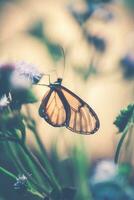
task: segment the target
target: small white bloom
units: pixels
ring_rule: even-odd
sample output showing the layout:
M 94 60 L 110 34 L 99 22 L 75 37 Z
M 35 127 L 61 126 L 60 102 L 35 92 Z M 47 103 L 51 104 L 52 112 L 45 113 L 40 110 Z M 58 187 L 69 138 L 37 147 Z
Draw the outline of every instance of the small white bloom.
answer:
M 4 108 L 4 107 L 8 106 L 9 102 L 8 97 L 7 99 L 6 95 L 3 95 L 1 99 L 0 100 L 0 108 Z
M 15 65 L 16 69 L 14 70 L 19 74 L 17 75 L 23 76 L 31 81 L 32 84 L 34 84 L 38 82 L 42 77 L 42 75 L 36 68 L 36 66 L 30 63 L 27 63 L 23 61 L 21 62 L 17 62 Z
M 38 72 L 38 71 L 34 65 L 29 63 L 27 63 L 23 61 L 24 62 L 17 62 L 14 64 L 15 68 L 13 74 L 12 72 L 11 80 L 11 84 L 12 88 L 19 89 L 19 88 L 24 89 L 28 88 L 32 85 L 30 84 L 34 84 L 36 83 L 42 78 L 42 74 Z
M 27 182 L 27 177 L 23 174 L 24 175 L 19 175 L 16 179 L 18 182 L 25 183 Z
M 17 177 L 16 179 L 16 183 L 14 185 L 14 189 L 18 190 L 23 189 L 23 190 L 26 189 L 28 181 L 27 177 L 23 174 L 23 175 Z
M 31 84 L 30 80 L 25 77 L 26 76 L 21 75 L 16 71 L 14 71 L 10 79 L 11 84 L 11 88 L 16 89 L 28 89 L 31 85 Z
M 109 160 L 102 160 L 104 161 L 100 161 L 96 167 L 95 172 L 92 178 L 92 182 L 95 183 L 106 181 L 111 179 L 115 177 L 116 175 L 117 169 L 117 165 L 113 162 Z

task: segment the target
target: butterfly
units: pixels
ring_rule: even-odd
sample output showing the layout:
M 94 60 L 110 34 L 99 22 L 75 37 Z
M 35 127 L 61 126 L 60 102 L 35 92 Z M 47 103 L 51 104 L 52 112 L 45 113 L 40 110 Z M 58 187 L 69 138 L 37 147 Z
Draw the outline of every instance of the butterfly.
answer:
M 51 125 L 55 127 L 65 127 L 73 132 L 83 134 L 92 134 L 96 132 L 99 128 L 100 127 L 100 123 L 98 117 L 92 108 L 85 102 L 79 97 L 71 91 L 62 85 L 62 79 L 58 77 L 57 81 L 48 85 L 49 89 L 46 93 L 39 108 L 39 115 L 47 122 Z

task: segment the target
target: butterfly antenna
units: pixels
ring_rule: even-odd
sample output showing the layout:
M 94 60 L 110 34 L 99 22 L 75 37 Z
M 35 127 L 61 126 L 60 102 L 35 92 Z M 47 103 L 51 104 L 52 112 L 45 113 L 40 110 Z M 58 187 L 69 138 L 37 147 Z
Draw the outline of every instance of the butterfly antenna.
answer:
M 63 66 L 64 68 L 62 77 L 63 76 L 64 76 L 65 69 L 66 61 L 65 52 L 62 46 L 59 45 L 59 47 L 62 53 L 63 59 Z
M 34 84 L 36 85 L 43 86 L 50 87 L 50 85 L 44 84 Z

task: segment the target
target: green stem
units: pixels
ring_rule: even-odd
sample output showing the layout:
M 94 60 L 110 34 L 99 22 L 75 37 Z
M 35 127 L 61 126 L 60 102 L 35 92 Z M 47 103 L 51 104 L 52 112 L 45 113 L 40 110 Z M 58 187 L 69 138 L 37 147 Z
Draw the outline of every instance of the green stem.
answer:
M 129 134 L 127 139 L 125 147 L 126 149 L 126 158 L 128 163 L 131 163 L 132 159 L 133 155 L 132 157 L 133 153 L 133 126 L 131 126 L 129 130 Z
M 15 153 L 19 151 L 18 150 L 20 149 L 14 148 L 15 147 L 9 144 L 10 151 L 12 154 L 14 158 L 15 162 L 13 162 L 17 165 L 17 169 L 18 169 L 20 174 L 24 173 L 25 176 L 26 174 L 27 178 L 28 176 L 30 181 L 33 185 L 33 187 L 34 185 L 36 189 L 37 187 L 39 191 L 42 192 L 42 191 L 46 193 L 46 190 L 45 192 L 43 187 L 42 189 L 36 182 L 32 176 L 29 176 L 29 174 L 25 169 L 23 166 L 23 165 L 18 157 L 17 153 Z M 21 151 L 24 161 L 25 159 L 28 164 L 28 168 L 29 166 L 31 170 L 32 168 L 32 172 L 36 179 L 37 178 L 40 176 L 35 172 L 37 171 L 35 170 L 33 165 L 31 164 L 29 159 L 26 159 L 28 158 L 24 155 L 23 157 L 23 151 L 22 153 Z M 35 175 L 37 174 L 37 176 Z
M 35 190 L 31 189 L 27 189 L 28 193 L 29 192 L 33 195 L 39 197 L 44 200 L 44 196 L 42 194 Z
M 16 181 L 17 177 L 13 174 L 2 167 L 0 167 L 0 173 L 4 174 L 8 176 Z
M 130 123 L 128 123 L 128 124 L 124 130 L 123 132 L 120 140 L 117 147 L 114 160 L 116 164 L 117 163 L 118 163 L 120 153 L 122 145 L 123 145 L 123 142 L 128 132 L 130 127 Z
M 10 151 L 10 155 L 9 155 L 11 160 L 12 160 L 14 164 L 17 171 L 17 173 L 21 173 L 21 171 L 20 167 L 18 163 L 18 157 L 16 156 L 16 152 L 14 151 L 14 147 L 9 143 L 12 141 L 10 141 L 6 143 L 6 149 L 8 152 L 9 153 Z
M 55 176 L 53 172 L 52 168 L 49 162 L 49 160 L 47 156 L 46 150 L 45 150 L 44 146 L 41 141 L 36 127 L 35 121 L 32 119 L 30 111 L 28 105 L 26 105 L 26 108 L 27 114 L 31 124 L 30 126 L 30 130 L 34 133 L 35 138 L 40 152 L 40 154 L 42 158 L 43 163 L 48 172 L 51 179 L 54 183 L 56 188 L 58 188 L 59 192 L 61 190 L 61 186 L 59 185 L 58 181 Z
M 34 155 L 24 144 L 20 143 L 22 148 L 24 151 L 29 157 L 35 165 L 40 172 L 41 170 L 41 172 L 43 176 L 45 180 L 46 178 L 46 180 L 53 189 L 55 189 L 53 188 L 57 189 L 60 193 L 59 188 L 57 188 L 55 184 L 51 181 L 51 179 L 48 175 L 44 168 L 42 166 L 37 158 L 37 157 L 34 156 Z
M 47 191 L 45 187 L 43 187 L 39 186 L 37 182 L 36 184 L 37 179 L 38 180 L 40 184 L 42 180 L 41 179 L 39 173 L 36 172 L 38 172 L 35 168 L 35 167 L 32 162 L 27 155 L 23 155 L 25 154 L 23 150 L 20 149 L 21 150 L 21 154 L 20 154 L 27 163 L 29 168 L 30 168 L 31 171 L 32 169 L 32 175 L 34 175 L 36 180 L 36 181 L 34 180 L 33 176 L 29 176 L 29 173 L 27 172 L 23 166 L 23 162 L 22 164 L 19 158 L 17 153 L 19 149 L 18 148 L 21 146 L 16 146 L 16 143 L 14 146 L 14 143 L 10 144 L 10 142 L 15 142 L 11 140 L 7 142 L 6 143 L 6 147 L 5 147 L 8 152 L 10 152 L 11 161 L 12 160 L 14 160 L 14 164 L 18 173 L 22 174 L 23 173 L 28 177 L 29 177 L 30 183 L 31 181 L 30 185 L 31 184 L 41 192 L 43 192 L 48 195 L 49 194 L 48 189 Z M 21 144 L 20 143 L 18 140 L 17 145 Z M 13 133 L 16 134 L 17 134 L 17 132 Z M 42 185 L 41 183 L 40 185 Z M 16 136 L 17 138 L 17 135 Z
M 118 144 L 115 155 L 115 160 L 114 158 L 115 163 L 118 163 L 120 151 L 124 140 L 130 128 L 133 126 L 134 122 L 134 110 L 132 114 L 132 115 L 124 130 L 122 133 L 122 136 Z
M 35 179 L 36 177 L 38 181 L 39 178 L 39 181 L 42 186 L 43 187 L 39 187 L 43 189 L 44 193 L 48 195 L 49 193 L 47 188 L 46 190 L 46 186 L 40 178 L 40 174 L 38 174 L 38 170 L 40 172 L 41 170 L 39 164 L 40 163 L 36 161 L 37 159 L 30 151 L 25 145 L 26 144 L 20 143 L 20 146 L 23 151 L 24 152 L 26 156 L 25 157 L 28 162 L 29 165 L 31 170 L 33 171 L 34 170 Z M 35 184 L 35 180 L 33 183 L 37 186 L 39 184 Z M 35 165 L 37 169 L 36 171 L 35 169 Z M 44 180 L 44 177 L 43 178 Z
M 55 184 L 58 189 L 61 190 L 61 188 L 54 174 L 51 166 L 48 159 L 46 151 L 41 141 L 37 131 L 36 127 L 33 127 L 33 132 L 35 136 L 36 140 L 37 143 L 40 151 L 40 154 L 42 158 L 43 163 L 48 172 L 51 177 L 51 179 Z M 42 155 L 43 153 L 43 157 Z
M 0 136 L 0 140 L 3 141 L 9 141 L 17 143 L 18 141 L 16 138 L 8 136 Z

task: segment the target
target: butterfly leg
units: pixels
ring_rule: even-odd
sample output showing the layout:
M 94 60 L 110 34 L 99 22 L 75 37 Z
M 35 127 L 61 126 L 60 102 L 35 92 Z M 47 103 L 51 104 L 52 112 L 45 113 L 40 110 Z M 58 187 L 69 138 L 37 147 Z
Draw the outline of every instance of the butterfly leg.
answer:
M 48 88 L 51 82 L 50 81 L 50 74 L 43 74 L 43 76 L 48 76 L 49 84 L 35 84 L 37 85 L 44 86 L 48 86 Z
M 50 78 L 50 74 L 44 74 L 44 76 L 48 76 L 49 84 L 51 83 Z

